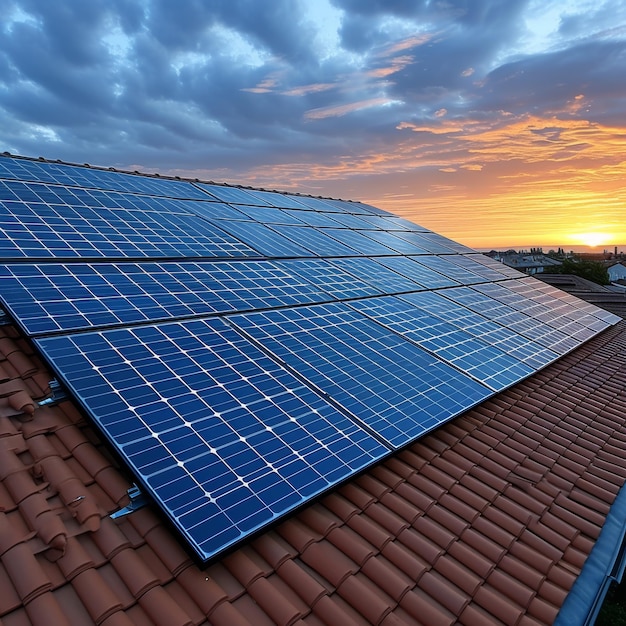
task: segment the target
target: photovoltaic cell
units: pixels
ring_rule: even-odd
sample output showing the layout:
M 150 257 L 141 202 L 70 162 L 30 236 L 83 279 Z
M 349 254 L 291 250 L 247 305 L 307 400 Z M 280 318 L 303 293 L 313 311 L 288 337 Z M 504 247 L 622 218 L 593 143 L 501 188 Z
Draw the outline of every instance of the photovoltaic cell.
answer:
M 333 260 L 333 264 L 352 274 L 359 280 L 372 285 L 382 293 L 389 294 L 418 290 L 423 288 L 422 286 L 410 279 L 394 271 L 370 258 L 348 258 Z
M 53 263 L 0 265 L 0 289 L 5 304 L 30 335 L 62 331 L 79 330 L 104 326 L 123 325 L 176 318 L 269 308 L 328 301 L 330 297 L 272 262 L 243 261 L 237 262 L 86 263 L 59 264 Z
M 325 393 L 352 415 L 395 447 L 401 446 L 446 421 L 491 394 L 488 389 L 407 340 L 375 323 L 341 303 L 232 316 L 231 321 L 320 390 Z
M 56 205 L 28 202 L 0 201 L 0 258 L 88 258 L 107 257 L 111 258 L 130 257 L 216 257 L 255 256 L 254 250 L 223 231 L 192 214 L 182 214 L 134 209 Z
M 281 262 L 281 267 L 305 280 L 336 299 L 346 299 L 380 295 L 381 291 L 370 283 L 356 279 L 354 275 L 325 259 L 298 259 Z
M 458 282 L 427 267 L 419 262 L 420 257 L 395 256 L 395 257 L 376 258 L 377 262 L 380 263 L 409 278 L 429 289 L 437 289 L 445 287 L 458 286 Z
M 453 324 L 429 314 L 427 310 L 416 307 L 406 300 L 391 296 L 353 301 L 350 306 L 401 335 L 415 342 L 421 347 L 433 353 L 443 360 L 498 392 L 533 373 L 533 369 L 501 349 L 470 334 Z
M 251 221 L 242 221 L 220 220 L 211 223 L 224 230 L 244 243 L 248 247 L 256 250 L 258 255 L 270 257 L 303 257 L 314 256 L 311 252 L 262 223 Z
M 40 339 L 37 344 L 92 415 L 96 423 L 132 467 L 144 488 L 160 501 L 167 515 L 205 561 L 389 453 L 387 448 L 218 319 L 212 319 Z

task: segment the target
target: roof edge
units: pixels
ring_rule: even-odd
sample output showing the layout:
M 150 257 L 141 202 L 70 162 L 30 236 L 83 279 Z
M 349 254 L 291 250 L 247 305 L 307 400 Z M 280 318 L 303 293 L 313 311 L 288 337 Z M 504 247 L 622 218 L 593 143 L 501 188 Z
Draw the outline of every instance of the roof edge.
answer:
M 620 489 L 610 509 L 600 534 L 579 575 L 567 596 L 554 622 L 554 626 L 589 626 L 594 624 L 612 582 L 621 582 L 626 565 L 626 483 Z

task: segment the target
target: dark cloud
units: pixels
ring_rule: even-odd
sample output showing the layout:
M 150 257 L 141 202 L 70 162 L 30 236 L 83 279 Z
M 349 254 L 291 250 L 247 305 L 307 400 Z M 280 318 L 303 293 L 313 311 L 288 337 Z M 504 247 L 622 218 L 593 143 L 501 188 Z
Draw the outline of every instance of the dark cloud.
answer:
M 541 3 L 495 0 L 273 0 L 267 3 L 256 0 L 63 0 L 5 0 L 5 18 L 0 28 L 0 149 L 77 161 L 158 169 L 218 169 L 234 176 L 257 167 L 278 165 L 289 171 L 294 163 L 337 166 L 338 177 L 358 168 L 388 168 L 448 167 L 441 152 L 449 144 L 448 160 L 468 158 L 463 142 L 454 143 L 454 128 L 513 116 L 538 115 L 617 121 L 624 105 L 623 80 L 626 68 L 624 35 L 615 28 L 626 21 L 623 9 L 611 18 L 612 2 L 600 3 L 587 15 L 570 3 L 553 30 L 550 45 L 537 45 L 537 53 L 524 48 L 535 35 L 527 30 L 528 17 Z

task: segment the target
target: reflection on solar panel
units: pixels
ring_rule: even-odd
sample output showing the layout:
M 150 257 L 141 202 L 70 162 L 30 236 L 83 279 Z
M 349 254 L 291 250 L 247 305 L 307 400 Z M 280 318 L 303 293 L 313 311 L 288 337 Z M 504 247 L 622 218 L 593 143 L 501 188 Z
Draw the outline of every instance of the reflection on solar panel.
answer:
M 316 387 L 336 401 L 349 414 L 381 436 L 394 447 L 402 446 L 488 396 L 488 389 L 398 335 L 367 319 L 342 303 L 254 313 L 231 318 L 235 325 L 246 332 Z
M 0 278 L 4 289 L 11 292 L 10 309 L 29 334 L 36 335 L 65 330 L 76 330 L 221 313 L 278 307 L 326 301 L 331 299 L 305 280 L 298 280 L 274 262 L 243 261 L 239 263 L 225 262 L 102 263 L 42 264 L 17 264 L 0 266 Z
M 421 435 L 547 365 L 619 319 L 415 224 L 366 204 L 148 176 L 2 156 L 0 160 L 0 299 L 134 474 L 136 479 L 204 562 Z
M 84 403 L 150 492 L 159 500 L 169 516 L 205 560 L 387 454 L 388 449 L 222 322 L 214 319 L 40 339 L 40 348 Z

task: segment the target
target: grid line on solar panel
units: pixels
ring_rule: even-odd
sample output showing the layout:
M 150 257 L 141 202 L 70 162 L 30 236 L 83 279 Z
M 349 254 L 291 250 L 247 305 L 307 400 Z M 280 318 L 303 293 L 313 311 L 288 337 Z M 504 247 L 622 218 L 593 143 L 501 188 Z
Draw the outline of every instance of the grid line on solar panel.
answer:
M 419 258 L 419 262 L 431 269 L 461 284 L 473 284 L 481 282 L 485 282 L 485 279 L 463 267 L 455 264 L 450 260 L 454 255 L 439 256 L 433 255 L 429 255 Z
M 354 275 L 331 263 L 328 259 L 312 258 L 310 259 L 298 259 L 282 261 L 280 266 L 284 268 L 291 273 L 310 283 L 323 292 L 338 300 L 364 297 L 381 294 L 380 290 L 368 283 L 355 280 Z
M 499 348 L 488 343 L 453 324 L 429 314 L 427 310 L 414 306 L 407 301 L 393 296 L 386 296 L 350 302 L 350 306 L 382 325 L 416 343 L 421 347 L 433 353 L 446 362 L 494 390 L 499 391 L 516 383 L 535 372 L 535 370 Z
M 406 300 L 415 306 L 427 310 L 430 314 L 448 322 L 513 356 L 537 370 L 543 367 L 557 358 L 557 353 L 513 329 L 513 325 L 522 319 L 532 322 L 527 316 L 515 317 L 515 323 L 503 318 L 500 311 L 484 311 L 482 315 L 468 308 L 459 306 L 447 296 L 454 293 L 457 288 L 438 292 L 426 291 L 400 295 L 399 298 Z
M 27 258 L 168 257 L 198 257 L 259 256 L 254 250 L 191 212 L 183 214 L 136 209 L 100 207 L 96 208 L 38 203 L 0 201 L 0 258 Z
M 370 320 L 342 303 L 233 315 L 228 320 L 285 363 L 316 388 L 329 395 L 332 400 L 395 447 L 404 445 L 477 403 L 492 393 L 488 388 L 458 371 L 423 349 Z
M 276 224 L 272 224 L 271 228 L 290 241 L 294 241 L 317 256 L 342 256 L 359 254 L 358 251 L 325 234 L 325 230 L 319 230 L 309 226 L 293 226 Z
M 316 255 L 308 250 L 262 223 L 241 221 L 223 220 L 218 221 L 210 220 L 208 221 L 241 241 L 262 256 L 273 257 L 310 257 Z
M 38 345 L 135 472 L 146 489 L 205 561 L 388 454 L 390 450 L 352 422 L 223 322 L 217 319 L 39 339 Z
M 0 265 L 0 297 L 28 334 L 34 335 L 107 326 L 124 325 L 179 318 L 328 301 L 330 297 L 310 284 L 269 261 L 211 262 L 169 262 L 64 264 L 53 263 Z
M 410 279 L 394 271 L 370 258 L 366 257 L 362 258 L 333 259 L 332 264 L 352 274 L 359 280 L 372 285 L 382 293 L 388 294 L 413 291 L 423 289 L 423 286 Z
M 0 158 L 0 178 L 18 179 L 24 181 L 39 182 L 98 189 L 139 193 L 157 196 L 186 199 L 204 199 L 204 195 L 188 181 L 174 180 L 151 176 L 144 174 L 140 175 L 80 166 L 29 160 L 25 159 Z
M 376 261 L 430 289 L 435 289 L 447 287 L 458 286 L 460 283 L 429 268 L 419 262 L 420 257 L 395 256 L 397 257 L 376 258 Z

